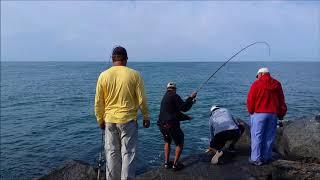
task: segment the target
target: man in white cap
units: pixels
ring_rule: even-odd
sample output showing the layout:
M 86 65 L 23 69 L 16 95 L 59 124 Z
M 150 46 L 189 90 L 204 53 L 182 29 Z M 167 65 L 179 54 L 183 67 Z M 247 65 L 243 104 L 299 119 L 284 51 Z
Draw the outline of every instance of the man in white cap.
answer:
M 211 110 L 211 115 L 209 119 L 209 124 L 210 132 L 211 136 L 210 145 L 207 151 L 205 152 L 209 152 L 214 154 L 214 155 L 211 161 L 212 164 L 217 164 L 219 161 L 219 159 L 223 154 L 222 148 L 224 147 L 227 141 L 231 141 L 231 145 L 230 143 L 228 150 L 230 151 L 234 151 L 234 147 L 237 142 L 243 133 L 244 131 L 244 125 L 233 118 L 233 117 L 227 108 L 219 108 L 221 107 L 215 105 L 211 107 L 210 112 Z
M 277 124 L 278 119 L 282 120 L 286 113 L 287 109 L 285 102 L 284 94 L 282 88 L 281 83 L 275 79 L 270 76 L 269 69 L 264 67 L 259 69 L 256 76 L 257 80 L 253 83 L 249 91 L 247 99 L 247 109 L 250 115 L 251 119 L 251 153 L 250 162 L 255 165 L 261 165 L 270 162 L 272 157 L 272 150 Z
M 195 92 L 190 95 L 185 102 L 181 98 L 176 92 L 176 84 L 173 82 L 169 82 L 167 85 L 167 90 L 166 94 L 162 98 L 160 110 L 159 119 L 157 123 L 162 134 L 165 142 L 164 149 L 164 156 L 165 160 L 164 167 L 167 169 L 172 167 L 175 171 L 183 168 L 183 164 L 178 162 L 179 159 L 182 152 L 183 147 L 184 143 L 184 134 L 180 127 L 180 121 L 189 120 L 192 118 L 187 115 L 183 114 L 181 111 L 185 112 L 189 110 L 192 106 L 197 93 Z M 176 146 L 175 153 L 175 157 L 173 162 L 169 162 L 170 146 L 173 139 Z

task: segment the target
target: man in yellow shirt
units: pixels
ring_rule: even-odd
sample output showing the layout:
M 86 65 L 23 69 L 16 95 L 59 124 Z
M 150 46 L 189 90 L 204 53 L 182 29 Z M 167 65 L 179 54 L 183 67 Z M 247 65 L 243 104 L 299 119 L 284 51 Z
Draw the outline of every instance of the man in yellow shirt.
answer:
M 113 49 L 112 56 L 113 66 L 107 70 L 101 73 L 97 81 L 95 101 L 95 114 L 99 125 L 101 129 L 105 129 L 105 147 L 107 163 L 106 166 L 106 180 L 135 179 L 135 170 L 136 166 L 135 157 L 138 134 L 137 117 L 138 109 L 140 109 L 143 116 L 143 126 L 147 129 L 150 125 L 147 102 L 144 90 L 144 84 L 141 75 L 136 71 L 127 67 L 126 67 L 128 56 L 125 48 L 118 46 Z

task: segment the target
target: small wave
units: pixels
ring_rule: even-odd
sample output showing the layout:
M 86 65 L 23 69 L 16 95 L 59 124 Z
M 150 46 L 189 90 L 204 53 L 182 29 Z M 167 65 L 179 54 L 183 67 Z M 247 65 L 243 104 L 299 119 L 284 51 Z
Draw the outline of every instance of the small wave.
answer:
M 209 140 L 209 138 L 201 137 L 203 138 L 200 138 L 201 143 L 202 142 L 206 142 L 206 144 Z

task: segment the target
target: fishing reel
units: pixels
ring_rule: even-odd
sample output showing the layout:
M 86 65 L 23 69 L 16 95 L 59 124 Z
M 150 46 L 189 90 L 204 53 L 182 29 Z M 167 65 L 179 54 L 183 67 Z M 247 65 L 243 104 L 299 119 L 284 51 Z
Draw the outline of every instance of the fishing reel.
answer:
M 104 166 L 106 161 L 105 160 L 104 158 L 99 158 L 97 164 L 99 168 Z

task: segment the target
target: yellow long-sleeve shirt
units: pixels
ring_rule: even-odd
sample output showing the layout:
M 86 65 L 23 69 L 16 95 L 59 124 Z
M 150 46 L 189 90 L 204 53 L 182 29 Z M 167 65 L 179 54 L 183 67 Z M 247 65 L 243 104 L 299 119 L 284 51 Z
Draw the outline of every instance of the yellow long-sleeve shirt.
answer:
M 141 112 L 144 117 L 149 117 L 147 102 L 144 90 L 144 85 L 143 80 L 140 74 L 136 71 L 125 66 L 114 66 L 101 73 L 98 79 L 96 88 L 95 103 L 95 113 L 98 123 L 101 124 L 102 122 L 117 123 L 121 124 L 126 123 L 132 120 L 137 120 L 137 114 L 140 107 Z

